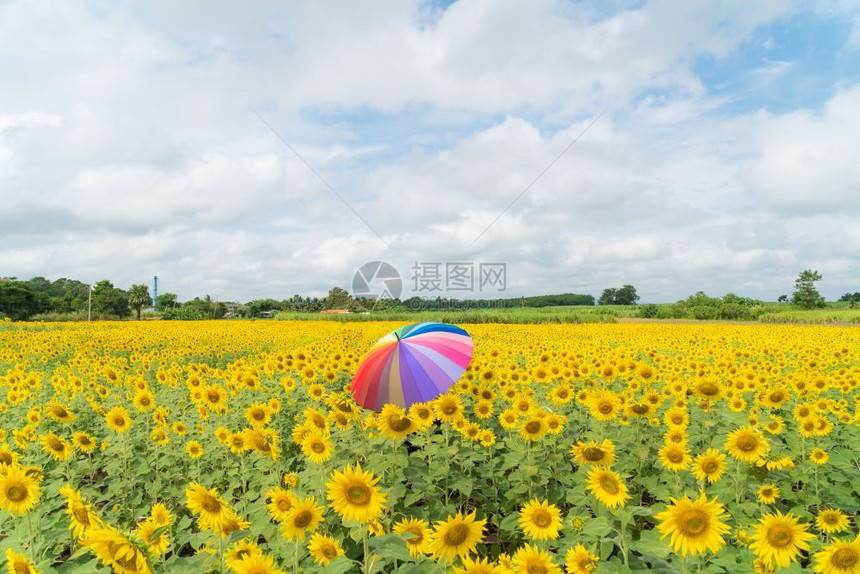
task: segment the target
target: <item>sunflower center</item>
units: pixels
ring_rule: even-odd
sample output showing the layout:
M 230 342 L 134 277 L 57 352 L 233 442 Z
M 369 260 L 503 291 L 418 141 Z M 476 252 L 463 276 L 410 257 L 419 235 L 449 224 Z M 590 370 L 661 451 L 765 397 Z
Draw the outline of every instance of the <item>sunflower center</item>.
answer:
M 671 418 L 671 422 L 676 425 L 680 425 L 683 424 L 684 418 L 680 415 L 673 415 Z
M 824 523 L 829 525 L 833 525 L 837 523 L 838 522 L 838 518 L 837 516 L 833 514 L 828 513 L 826 514 L 822 514 L 821 518 Z
M 536 525 L 541 528 L 546 528 L 551 525 L 552 519 L 550 515 L 545 512 L 541 511 L 534 514 L 532 518 L 532 522 Z
M 47 442 L 50 448 L 55 451 L 64 451 L 64 446 L 57 438 L 53 437 L 49 437 Z
M 636 414 L 640 415 L 645 414 L 649 411 L 649 409 L 648 405 L 642 404 L 636 404 L 632 407 L 632 411 Z
M 675 463 L 681 463 L 684 458 L 683 453 L 676 450 L 674 450 L 667 453 L 667 458 L 670 462 Z
M 837 569 L 848 570 L 852 569 L 857 564 L 860 559 L 860 554 L 855 548 L 841 548 L 832 554 L 831 562 Z
M 784 395 L 782 391 L 773 391 L 770 396 L 770 400 L 773 402 L 779 402 L 783 400 L 784 399 Z
M 535 434 L 539 432 L 541 427 L 540 422 L 536 421 L 529 421 L 525 426 L 525 430 L 530 434 Z
M 289 500 L 285 498 L 280 498 L 276 503 L 277 508 L 282 511 L 287 511 L 291 508 L 291 504 Z
M 7 487 L 5 492 L 6 498 L 14 502 L 21 502 L 27 497 L 28 491 L 25 485 L 13 483 Z
M 75 518 L 78 522 L 87 527 L 90 524 L 89 515 L 85 508 L 79 506 L 75 506 L 72 511 Z
M 255 420 L 260 421 L 264 419 L 265 418 L 265 414 L 264 412 L 260 410 L 255 410 L 252 415 Z
M 61 407 L 56 407 L 55 410 L 55 415 L 59 418 L 63 418 L 67 417 L 68 414 L 65 408 Z
M 451 415 L 456 413 L 457 411 L 457 405 L 453 404 L 448 403 L 450 404 L 445 404 L 442 408 L 443 413 L 447 415 Z
M 444 538 L 445 545 L 448 547 L 455 547 L 464 543 L 468 538 L 470 531 L 469 527 L 464 524 L 457 524 L 452 527 L 445 533 Z
M 605 456 L 605 452 L 601 448 L 597 447 L 587 447 L 583 452 L 583 457 L 587 460 L 591 462 L 597 462 L 603 460 Z
M 312 513 L 307 510 L 301 510 L 295 517 L 293 522 L 295 527 L 300 528 L 306 528 L 310 523 L 312 519 Z
M 603 402 L 605 403 L 600 404 L 598 409 L 600 413 L 605 414 L 610 414 L 613 410 L 613 405 L 610 403 Z
M 789 526 L 778 524 L 769 528 L 767 532 L 767 540 L 770 545 L 778 548 L 782 548 L 791 544 L 793 541 L 794 536 L 793 531 Z
M 150 402 L 150 399 L 147 397 L 142 397 L 139 402 L 143 406 L 149 406 Z
M 318 454 L 321 454 L 325 452 L 325 445 L 321 442 L 314 442 L 311 448 L 312 451 Z
M 204 510 L 209 513 L 216 513 L 220 512 L 221 508 L 221 503 L 213 496 L 209 494 L 205 494 L 202 498 L 201 505 Z
M 13 461 L 12 456 L 10 453 L 6 452 L 0 452 L 0 465 L 11 465 Z
M 420 529 L 416 528 L 409 528 L 404 531 L 414 535 L 414 536 L 405 542 L 409 545 L 420 545 L 423 541 L 423 533 Z
M 337 555 L 337 551 L 335 547 L 329 545 L 322 548 L 321 552 L 324 557 L 328 559 L 332 559 Z
M 619 491 L 619 487 L 617 481 L 612 476 L 606 475 L 600 478 L 600 484 L 603 490 L 610 494 L 617 494 Z
M 702 464 L 702 468 L 704 472 L 709 474 L 717 471 L 718 467 L 718 463 L 714 460 L 707 460 Z
M 738 438 L 736 445 L 738 449 L 743 452 L 750 452 L 756 449 L 758 445 L 758 441 L 756 437 L 751 435 L 746 435 Z
M 700 385 L 699 389 L 701 394 L 707 396 L 713 396 L 718 394 L 719 388 L 714 383 L 707 382 Z
M 13 569 L 15 574 L 29 574 L 31 571 L 30 566 L 25 562 L 16 560 L 13 565 Z
M 701 510 L 695 509 L 690 509 L 682 513 L 677 520 L 678 529 L 686 536 L 699 536 L 708 528 L 708 515 Z
M 351 504 L 361 506 L 367 505 L 370 501 L 371 495 L 370 489 L 365 485 L 356 483 L 349 486 L 346 491 L 346 496 Z
M 391 429 L 397 432 L 401 432 L 407 430 L 411 423 L 410 419 L 407 417 L 402 417 L 399 415 L 395 414 L 388 417 L 388 422 Z

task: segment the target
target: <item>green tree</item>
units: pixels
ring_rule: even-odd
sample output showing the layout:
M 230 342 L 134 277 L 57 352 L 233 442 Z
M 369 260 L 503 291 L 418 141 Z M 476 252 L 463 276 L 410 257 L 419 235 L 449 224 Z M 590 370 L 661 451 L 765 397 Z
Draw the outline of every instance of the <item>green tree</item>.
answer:
M 156 302 L 156 311 L 162 312 L 162 311 L 176 307 L 178 304 L 178 297 L 175 293 L 166 292 L 158 295 L 158 298 Z
M 134 284 L 128 291 L 128 304 L 136 313 L 137 320 L 140 320 L 142 308 L 152 304 L 152 298 L 149 293 L 147 285 L 141 284 Z
M 353 304 L 351 295 L 345 290 L 339 287 L 334 287 L 329 292 L 327 296 L 323 300 L 323 308 L 327 310 L 334 309 L 349 309 Z
M 598 301 L 600 305 L 611 305 L 616 304 L 616 298 L 618 290 L 617 288 L 606 288 L 602 293 Z
M 825 307 L 824 297 L 819 294 L 815 287 L 814 283 L 821 280 L 822 276 L 815 270 L 808 269 L 801 272 L 795 282 L 795 290 L 792 298 L 792 302 L 799 307 L 805 309 L 811 309 Z
M 25 320 L 36 314 L 48 311 L 50 307 L 50 299 L 46 294 L 35 290 L 26 282 L 0 280 L 0 312 L 14 320 Z
M 128 296 L 125 291 L 114 287 L 112 283 L 108 280 L 101 280 L 94 285 L 92 292 L 92 304 L 93 312 L 97 317 L 106 318 L 110 317 L 117 318 L 122 318 L 130 315 L 130 310 Z
M 634 286 L 626 284 L 624 286 L 617 290 L 615 298 L 616 304 L 621 305 L 635 305 L 640 298 Z

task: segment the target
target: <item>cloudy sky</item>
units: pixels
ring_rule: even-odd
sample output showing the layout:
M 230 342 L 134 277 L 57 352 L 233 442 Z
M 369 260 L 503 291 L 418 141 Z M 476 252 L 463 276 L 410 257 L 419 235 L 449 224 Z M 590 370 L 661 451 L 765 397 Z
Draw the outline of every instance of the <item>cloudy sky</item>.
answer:
M 404 277 L 405 296 L 412 294 L 414 262 L 506 262 L 508 295 L 583 292 L 598 295 L 604 287 L 634 283 L 645 301 L 674 301 L 700 289 L 717 296 L 730 292 L 770 300 L 791 291 L 798 271 L 815 267 L 825 276 L 819 288 L 829 299 L 860 288 L 860 10 L 858 2 L 604 2 L 598 4 L 548 0 L 309 2 L 39 2 L 0 1 L 0 276 L 109 279 L 122 288 L 159 276 L 160 290 L 229 300 L 323 294 L 335 284 L 349 289 L 357 267 L 372 259 L 391 262 Z

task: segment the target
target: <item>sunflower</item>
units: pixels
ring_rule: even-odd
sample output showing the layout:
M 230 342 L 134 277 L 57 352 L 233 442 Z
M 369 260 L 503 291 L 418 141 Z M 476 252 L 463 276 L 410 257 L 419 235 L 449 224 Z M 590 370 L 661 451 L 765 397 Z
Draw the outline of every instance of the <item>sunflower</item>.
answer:
M 271 418 L 268 407 L 266 404 L 255 403 L 246 409 L 244 414 L 246 419 L 254 428 L 260 428 L 266 426 L 269 422 Z
M 611 466 L 615 461 L 615 445 L 610 439 L 605 439 L 600 443 L 591 440 L 587 443 L 580 441 L 571 447 L 570 452 L 580 465 L 605 466 Z
M 815 562 L 814 571 L 826 574 L 856 574 L 860 569 L 860 536 L 852 541 L 844 542 L 839 540 L 835 540 L 814 555 Z
M 664 418 L 664 422 L 670 427 L 677 427 L 686 428 L 689 424 L 689 415 L 686 409 L 682 407 L 673 407 L 666 411 Z
M 825 451 L 820 448 L 814 448 L 810 453 L 809 458 L 812 462 L 818 465 L 824 465 L 829 459 L 829 454 Z
M 68 484 L 58 490 L 66 498 L 67 506 L 66 512 L 70 517 L 70 523 L 69 528 L 72 532 L 73 536 L 78 539 L 84 536 L 89 529 L 94 528 L 100 528 L 104 526 L 101 520 L 89 504 L 85 504 L 79 492 L 76 491 Z
M 766 513 L 754 527 L 753 542 L 750 546 L 756 556 L 766 562 L 774 564 L 778 567 L 786 567 L 796 558 L 800 551 L 809 549 L 809 540 L 814 539 L 814 535 L 808 532 L 808 524 L 798 522 L 798 517 L 790 513 L 783 515 L 779 510 L 775 513 Z
M 201 485 L 195 482 L 191 482 L 186 490 L 187 506 L 197 518 L 201 529 L 210 529 L 214 531 L 218 531 L 222 522 L 227 516 L 230 511 L 230 509 L 226 502 L 220 497 L 215 489 L 207 489 Z
M 16 452 L 7 448 L 7 446 L 0 441 L 0 468 L 7 466 L 11 466 L 17 463 L 20 457 L 20 455 Z
M 326 484 L 328 499 L 332 507 L 343 519 L 358 522 L 367 522 L 378 517 L 385 507 L 386 497 L 376 486 L 380 479 L 371 472 L 362 470 L 360 464 L 356 463 L 355 469 L 348 465 L 343 471 L 335 470 L 332 474 L 332 480 Z
M 449 515 L 447 519 L 436 523 L 427 550 L 436 557 L 447 561 L 455 556 L 466 556 L 475 551 L 477 544 L 482 540 L 485 527 L 486 520 L 477 520 L 475 511 L 464 517 L 460 511 L 453 517 Z
M 48 403 L 45 408 L 45 411 L 47 415 L 56 421 L 62 423 L 69 423 L 75 419 L 74 413 L 68 409 L 58 401 L 55 400 Z
M 39 574 L 35 567 L 24 554 L 19 554 L 15 552 L 10 548 L 6 548 L 6 553 L 7 565 L 8 569 L 11 574 Z
M 431 407 L 424 403 L 415 403 L 410 406 L 408 413 L 410 417 L 416 424 L 418 429 L 422 430 L 430 427 L 434 420 L 434 412 Z
M 333 537 L 319 533 L 314 533 L 311 537 L 307 548 L 316 563 L 324 565 L 328 564 L 331 560 L 340 555 L 344 554 L 344 551 L 337 541 Z
M 277 569 L 274 559 L 270 556 L 266 556 L 259 550 L 256 552 L 245 554 L 240 558 L 232 562 L 232 569 L 234 574 L 284 574 L 283 570 Z
M 832 534 L 842 532 L 849 528 L 850 522 L 848 518 L 841 510 L 835 509 L 825 509 L 820 511 L 815 521 L 817 528 L 822 532 L 826 534 Z
M 225 563 L 231 570 L 235 570 L 235 565 L 242 561 L 245 557 L 262 555 L 262 552 L 256 543 L 247 538 L 236 542 L 229 547 L 224 554 Z
M 155 531 L 161 528 L 152 518 L 148 518 L 139 523 L 134 536 L 145 545 L 147 550 L 151 555 L 156 556 L 163 554 L 168 548 L 170 543 L 167 533 L 162 532 L 155 537 Z
M 434 402 L 434 408 L 436 412 L 437 418 L 444 422 L 453 422 L 463 416 L 463 407 L 461 399 L 456 395 L 445 394 L 437 398 Z
M 483 400 L 476 402 L 473 408 L 476 418 L 483 420 L 490 418 L 493 414 L 493 403 L 490 401 L 486 401 Z
M 692 459 L 685 447 L 674 444 L 668 444 L 659 449 L 658 454 L 661 465 L 668 470 L 675 472 L 686 469 L 690 464 Z
M 230 437 L 230 433 L 228 429 L 222 426 L 217 428 L 214 434 L 216 438 L 219 442 L 223 444 L 227 444 Z
M 267 492 L 266 496 L 271 500 L 267 505 L 270 514 L 274 520 L 280 522 L 286 519 L 288 513 L 295 503 L 295 498 L 291 491 L 279 487 L 275 487 Z
M 514 572 L 528 574 L 562 574 L 561 568 L 553 562 L 552 554 L 536 546 L 526 544 L 517 550 L 513 557 Z
M 709 448 L 705 453 L 699 455 L 694 462 L 692 471 L 695 477 L 701 481 L 706 481 L 711 485 L 720 479 L 726 468 L 725 461 L 726 455 L 713 448 Z
M 621 408 L 621 402 L 619 396 L 611 390 L 596 391 L 590 395 L 587 404 L 590 410 L 592 416 L 601 421 L 608 421 L 616 418 Z
M 301 445 L 302 451 L 307 458 L 312 462 L 316 464 L 321 464 L 331 459 L 333 455 L 333 451 L 331 443 L 320 431 L 315 430 L 308 433 L 302 440 Z
M 113 567 L 114 571 L 120 574 L 147 574 L 151 572 L 145 555 L 134 543 L 121 534 L 114 528 L 110 526 L 95 528 L 87 532 L 87 536 L 80 541 L 81 547 L 89 549 L 105 564 Z
M 500 574 L 500 569 L 487 558 L 482 558 L 472 559 L 468 557 L 462 557 L 462 568 L 458 568 L 456 567 L 452 570 L 453 574 Z
M 405 539 L 406 546 L 409 551 L 411 558 L 416 559 L 426 553 L 429 542 L 429 523 L 425 520 L 412 518 L 402 520 L 394 525 L 393 532 L 401 536 L 407 533 L 411 536 Z
M 304 540 L 307 533 L 315 531 L 322 519 L 324 509 L 316 504 L 316 499 L 313 496 L 302 499 L 296 499 L 292 508 L 289 510 L 281 523 L 281 533 L 288 540 Z
M 381 434 L 386 437 L 392 439 L 402 439 L 412 432 L 416 430 L 416 426 L 406 414 L 403 408 L 392 404 L 386 404 L 380 413 L 377 418 L 377 425 Z
M 588 472 L 587 479 L 587 488 L 596 497 L 598 501 L 610 508 L 623 507 L 629 496 L 626 486 L 619 475 L 613 471 L 602 467 L 596 467 Z
M 507 430 L 511 430 L 516 427 L 519 417 L 516 411 L 512 409 L 506 409 L 500 413 L 498 417 L 500 422 L 501 426 Z
M 119 434 L 126 432 L 129 428 L 131 424 L 129 413 L 123 406 L 115 406 L 106 413 L 105 418 L 108 428 Z
M 30 511 L 37 502 L 39 497 L 39 487 L 33 479 L 25 473 L 21 467 L 15 466 L 4 467 L 4 472 L 0 474 L 0 508 L 14 514 L 25 514 Z
M 41 436 L 40 441 L 43 449 L 57 461 L 65 461 L 71 456 L 72 448 L 70 444 L 64 439 L 51 432 Z
M 150 518 L 159 526 L 165 526 L 172 523 L 173 519 L 173 516 L 170 510 L 162 503 L 154 503 L 150 511 Z
M 190 440 L 186 445 L 186 451 L 189 457 L 193 459 L 199 459 L 203 454 L 203 447 L 199 442 L 195 440 Z
M 90 435 L 84 432 L 74 432 L 72 438 L 72 443 L 74 447 L 81 452 L 88 453 L 96 449 L 97 445 L 96 440 Z
M 554 539 L 558 538 L 562 523 L 560 510 L 553 504 L 549 504 L 548 501 L 540 501 L 533 499 L 524 506 L 519 512 L 519 524 L 526 535 L 533 540 L 541 540 Z
M 723 535 L 730 533 L 730 527 L 721 521 L 728 517 L 722 504 L 715 499 L 710 502 L 703 492 L 698 500 L 692 501 L 685 495 L 683 499 L 670 498 L 671 504 L 663 512 L 656 514 L 656 519 L 661 521 L 657 526 L 663 537 L 670 536 L 670 543 L 674 551 L 684 556 L 691 555 L 695 556 L 708 550 L 714 553 L 718 552 L 725 543 Z
M 730 455 L 740 461 L 753 463 L 766 454 L 769 448 L 767 439 L 762 436 L 761 433 L 750 427 L 742 427 L 730 433 L 727 437 L 725 444 L 726 449 Z
M 760 487 L 757 492 L 757 497 L 760 502 L 764 504 L 770 504 L 776 501 L 780 495 L 780 489 L 776 486 L 772 484 L 765 484 Z
M 520 425 L 519 433 L 522 438 L 527 441 L 537 441 L 544 437 L 548 433 L 548 428 L 545 419 L 536 416 L 532 416 L 522 421 Z
M 598 556 L 593 554 L 586 549 L 583 545 L 578 543 L 575 547 L 569 549 L 565 556 L 565 568 L 569 574 L 591 574 L 597 567 Z
M 137 391 L 133 400 L 134 407 L 139 412 L 143 412 L 151 410 L 156 407 L 153 395 L 148 389 Z
M 204 404 L 210 409 L 217 412 L 222 412 L 226 411 L 227 405 L 227 394 L 223 387 L 217 384 L 210 384 L 205 387 L 202 395 Z

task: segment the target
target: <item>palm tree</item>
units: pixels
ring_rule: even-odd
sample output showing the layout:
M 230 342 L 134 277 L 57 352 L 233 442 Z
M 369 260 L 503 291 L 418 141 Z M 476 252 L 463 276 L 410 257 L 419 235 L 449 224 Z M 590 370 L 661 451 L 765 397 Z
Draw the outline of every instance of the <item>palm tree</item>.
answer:
M 138 284 L 136 285 L 132 285 L 128 292 L 128 296 L 129 306 L 136 311 L 137 320 L 140 320 L 141 314 L 141 309 L 152 304 L 152 299 L 148 291 L 148 287 L 146 285 Z

